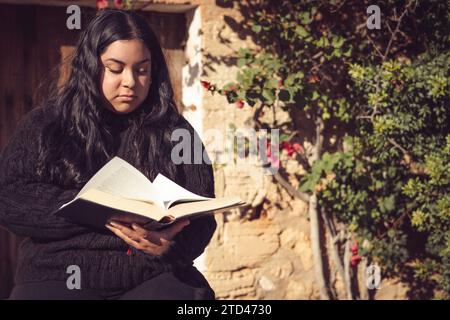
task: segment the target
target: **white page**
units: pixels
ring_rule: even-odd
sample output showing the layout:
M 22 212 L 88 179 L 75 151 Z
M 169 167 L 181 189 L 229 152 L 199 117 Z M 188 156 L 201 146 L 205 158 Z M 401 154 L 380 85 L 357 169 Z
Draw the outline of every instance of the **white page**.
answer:
M 86 184 L 78 194 L 77 198 L 89 189 L 97 189 L 107 193 L 126 198 L 152 202 L 161 207 L 165 207 L 161 199 L 161 194 L 142 173 L 126 161 L 118 157 L 114 157 L 93 176 Z
M 211 198 L 205 197 L 195 194 L 184 188 L 179 185 L 163 175 L 163 174 L 159 173 L 153 182 L 153 187 L 157 189 L 157 191 L 161 193 L 160 199 L 163 201 L 165 208 L 171 207 L 169 206 L 176 201 L 185 200 L 185 201 L 196 200 L 204 200 L 215 199 Z

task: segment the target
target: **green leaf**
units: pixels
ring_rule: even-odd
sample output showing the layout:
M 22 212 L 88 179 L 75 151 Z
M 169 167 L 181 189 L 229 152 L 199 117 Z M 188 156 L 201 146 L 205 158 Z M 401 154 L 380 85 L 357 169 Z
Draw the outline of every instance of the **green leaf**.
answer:
M 305 28 L 303 26 L 299 25 L 295 28 L 295 33 L 301 37 L 301 38 L 305 38 L 309 34 Z
M 261 30 L 262 29 L 261 25 L 254 25 L 253 24 L 252 29 L 255 33 L 259 33 Z
M 232 82 L 228 82 L 230 83 L 226 83 L 223 87 L 224 92 L 225 91 L 229 91 L 231 88 L 236 87 L 237 87 L 237 84 Z
M 388 211 L 393 211 L 395 208 L 395 195 L 391 195 L 391 196 L 384 198 L 384 208 Z
M 272 104 L 275 99 L 275 95 L 273 91 L 273 90 L 268 89 L 264 89 L 262 93 L 262 95 L 266 100 L 269 104 Z
M 313 101 L 318 99 L 320 96 L 320 95 L 317 91 L 313 91 L 311 100 L 313 100 Z
M 342 54 L 341 50 L 338 49 L 334 49 L 333 51 L 333 55 L 338 58 L 340 58 Z
M 278 88 L 278 80 L 276 79 L 271 79 L 267 81 L 266 82 L 264 86 L 265 88 L 270 89 L 274 89 Z
M 304 24 L 310 24 L 312 22 L 312 18 L 309 12 L 304 12 L 300 14 L 301 23 Z
M 352 48 L 350 47 L 342 54 L 346 57 L 350 57 L 352 53 Z
M 345 41 L 346 40 L 342 37 L 334 36 L 332 40 L 332 46 L 337 49 L 337 48 L 341 48 Z
M 327 37 L 322 36 L 316 43 L 317 46 L 320 47 L 326 47 L 330 45 L 329 41 Z
M 237 61 L 237 65 L 240 69 L 241 68 L 247 64 L 247 59 L 243 58 L 239 58 Z
M 300 84 L 302 79 L 304 78 L 304 73 L 301 71 L 300 71 L 296 73 L 289 74 L 284 81 L 284 85 L 287 87 L 289 87 Z

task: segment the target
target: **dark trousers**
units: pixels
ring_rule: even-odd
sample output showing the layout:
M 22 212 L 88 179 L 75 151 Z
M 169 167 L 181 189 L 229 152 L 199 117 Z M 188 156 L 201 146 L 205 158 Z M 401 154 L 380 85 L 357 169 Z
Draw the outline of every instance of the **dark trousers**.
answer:
M 119 290 L 100 290 L 87 288 L 75 289 L 68 289 L 65 281 L 52 281 L 32 282 L 15 286 L 8 300 L 211 300 L 215 299 L 215 294 L 202 274 L 196 268 L 191 268 L 182 272 L 166 272 L 146 281 L 139 285 L 127 291 Z

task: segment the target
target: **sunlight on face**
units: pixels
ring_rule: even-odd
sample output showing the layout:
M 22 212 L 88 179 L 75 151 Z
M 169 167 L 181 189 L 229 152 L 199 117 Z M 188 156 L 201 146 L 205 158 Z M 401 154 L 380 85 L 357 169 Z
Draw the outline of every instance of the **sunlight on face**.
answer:
M 110 104 L 109 108 L 114 112 L 120 114 L 127 114 L 137 109 L 147 96 L 151 82 L 151 56 L 149 50 L 141 40 L 134 39 L 132 40 L 118 40 L 110 44 L 100 58 L 104 67 L 101 78 L 101 86 L 104 97 Z

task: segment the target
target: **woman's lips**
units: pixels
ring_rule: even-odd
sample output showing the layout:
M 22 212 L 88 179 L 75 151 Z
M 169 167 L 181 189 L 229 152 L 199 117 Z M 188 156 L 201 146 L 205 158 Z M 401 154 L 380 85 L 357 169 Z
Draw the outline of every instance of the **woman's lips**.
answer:
M 120 96 L 118 96 L 117 99 L 121 101 L 131 101 L 135 99 L 136 97 L 137 96 L 122 95 Z

